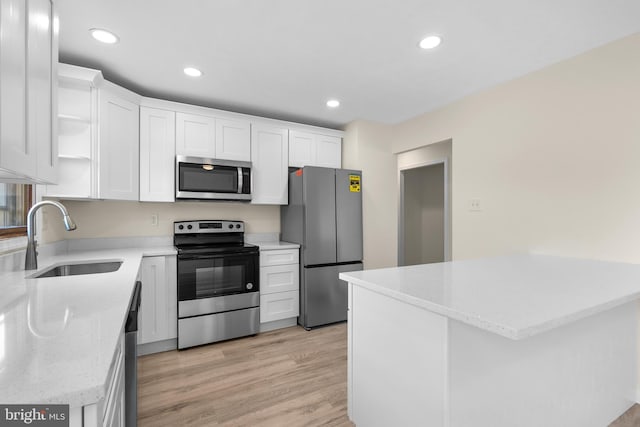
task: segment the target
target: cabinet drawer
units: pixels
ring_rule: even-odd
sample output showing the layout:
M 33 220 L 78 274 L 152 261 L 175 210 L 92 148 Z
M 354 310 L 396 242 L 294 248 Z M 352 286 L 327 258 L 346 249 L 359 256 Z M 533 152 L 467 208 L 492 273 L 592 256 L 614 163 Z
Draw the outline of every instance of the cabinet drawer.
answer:
M 260 303 L 260 322 L 263 323 L 295 317 L 299 316 L 299 291 L 294 291 L 282 292 L 263 295 L 261 292 Z
M 260 252 L 260 267 L 279 265 L 294 264 L 298 264 L 299 260 L 299 249 L 288 249 L 286 250 L 268 250 Z
M 261 294 L 268 294 L 287 291 L 299 291 L 299 264 L 293 264 L 291 265 L 279 265 L 264 267 L 260 267 L 260 286 Z

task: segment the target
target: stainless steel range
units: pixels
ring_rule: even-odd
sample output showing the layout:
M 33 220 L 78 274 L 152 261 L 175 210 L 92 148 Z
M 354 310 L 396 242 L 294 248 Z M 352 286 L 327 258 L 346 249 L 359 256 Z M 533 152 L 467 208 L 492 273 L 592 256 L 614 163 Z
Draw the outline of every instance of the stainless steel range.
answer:
M 257 246 L 244 243 L 244 223 L 239 221 L 208 220 L 210 221 L 182 221 L 174 223 L 174 244 L 178 250 L 177 263 L 178 310 L 178 345 L 179 349 L 255 334 L 259 331 L 259 251 Z

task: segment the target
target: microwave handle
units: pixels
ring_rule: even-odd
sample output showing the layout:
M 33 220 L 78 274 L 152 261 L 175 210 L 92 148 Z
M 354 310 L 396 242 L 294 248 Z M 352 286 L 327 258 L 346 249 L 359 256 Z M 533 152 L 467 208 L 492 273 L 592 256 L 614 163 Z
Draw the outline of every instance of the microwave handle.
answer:
M 241 194 L 243 191 L 243 172 L 241 167 L 238 167 L 237 170 L 237 174 L 238 178 L 237 179 L 238 189 L 237 193 Z

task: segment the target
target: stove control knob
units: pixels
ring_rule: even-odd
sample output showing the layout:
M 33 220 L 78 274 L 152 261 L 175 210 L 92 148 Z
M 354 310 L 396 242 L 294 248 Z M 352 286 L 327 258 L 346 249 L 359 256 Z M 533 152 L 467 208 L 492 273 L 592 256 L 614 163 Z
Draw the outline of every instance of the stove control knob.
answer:
M 184 229 L 184 225 L 180 225 L 178 226 L 179 230 L 183 230 Z
M 233 224 L 229 224 L 228 228 L 232 229 L 233 228 Z
M 236 224 L 235 226 L 237 230 L 238 229 L 242 227 L 241 226 L 240 224 Z
M 253 284 L 251 283 L 247 283 L 246 285 L 246 289 L 251 290 L 253 288 Z
M 193 227 L 190 223 L 187 227 L 190 231 Z

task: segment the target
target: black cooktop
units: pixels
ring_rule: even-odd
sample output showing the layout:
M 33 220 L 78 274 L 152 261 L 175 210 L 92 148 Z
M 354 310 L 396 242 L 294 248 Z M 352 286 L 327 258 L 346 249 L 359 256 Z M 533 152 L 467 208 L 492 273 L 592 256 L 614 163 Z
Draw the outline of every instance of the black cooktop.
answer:
M 200 220 L 196 221 L 178 221 L 174 223 L 174 244 L 178 250 L 178 254 L 220 254 L 249 253 L 258 252 L 258 246 L 244 243 L 244 223 L 241 221 L 217 220 Z

